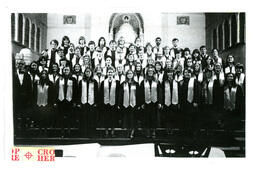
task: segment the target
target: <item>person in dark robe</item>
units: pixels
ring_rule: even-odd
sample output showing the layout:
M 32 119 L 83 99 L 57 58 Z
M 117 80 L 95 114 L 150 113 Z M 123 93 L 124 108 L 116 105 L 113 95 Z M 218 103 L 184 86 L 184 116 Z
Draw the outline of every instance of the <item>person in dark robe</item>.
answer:
M 36 107 L 35 110 L 36 122 L 39 126 L 40 132 L 40 137 L 49 137 L 49 131 L 46 129 L 52 127 L 55 122 L 54 123 L 54 119 L 53 110 L 52 109 L 55 102 L 55 99 L 57 97 L 53 95 L 57 94 L 53 92 L 54 88 L 53 89 L 53 84 L 49 79 L 47 70 L 42 70 L 40 74 L 40 80 L 36 82 L 34 82 L 33 97 L 33 101 L 34 99 Z
M 193 77 L 192 78 L 193 70 L 189 69 L 184 69 L 183 75 L 184 73 L 184 78 L 181 83 L 180 92 L 181 92 L 180 97 L 180 105 L 182 113 L 184 123 L 183 130 L 185 130 L 185 134 L 186 134 L 189 136 L 196 137 L 194 136 L 197 129 L 198 114 L 198 103 L 199 99 L 198 90 L 198 84 L 197 80 Z
M 202 64 L 201 62 L 202 66 L 203 71 L 207 65 L 206 61 L 208 57 L 206 46 L 202 45 L 200 48 L 200 56 L 202 60 L 201 59 Z
M 241 110 L 242 112 L 241 111 L 242 119 L 246 118 L 245 117 L 245 91 L 246 93 L 245 86 L 246 88 L 245 81 L 246 77 L 245 79 L 244 67 L 243 64 L 239 63 L 237 63 L 235 68 L 236 68 L 235 80 L 236 84 L 240 86 L 242 89 L 243 93 L 242 108 Z
M 89 49 L 87 52 L 87 55 L 91 56 L 90 57 L 91 62 L 92 64 L 92 68 L 95 68 L 94 62 L 95 63 L 93 56 L 94 56 L 95 48 L 95 42 L 93 41 L 89 41 L 88 45 Z
M 52 64 L 57 62 L 57 64 L 59 59 L 58 57 L 60 56 L 57 56 L 57 50 L 59 43 L 56 39 L 54 39 L 50 41 L 50 46 L 51 48 L 46 52 L 48 52 L 49 60 L 50 58 L 49 68 L 51 68 Z M 49 70 L 49 72 L 50 74 L 52 70 Z
M 135 114 L 137 114 L 139 106 L 140 106 L 140 99 L 139 94 L 140 96 L 139 89 L 139 85 L 138 83 L 134 81 L 134 73 L 132 70 L 128 70 L 126 73 L 126 80 L 121 84 L 120 89 L 119 105 L 121 109 L 121 113 L 123 122 L 123 128 L 127 128 L 128 130 L 128 135 L 131 139 L 132 138 L 134 137 L 135 123 L 136 122 L 135 118 Z
M 64 53 L 64 48 L 60 47 L 59 49 L 58 47 L 58 54 L 60 57 L 59 64 L 58 62 L 59 66 L 60 70 L 61 70 L 65 67 L 70 67 L 72 70 L 72 63 L 67 59 L 65 54 Z
M 42 55 L 39 57 L 38 64 L 38 69 L 40 73 L 42 70 L 47 70 L 48 71 L 49 70 L 48 63 L 48 58 L 47 57 L 49 56 Z
M 135 64 L 134 66 L 135 62 L 134 55 L 132 54 L 128 54 L 126 61 L 126 64 L 124 66 L 124 71 L 126 74 L 126 71 L 130 69 L 130 70 L 134 71 L 135 69 Z
M 172 40 L 172 44 L 173 46 L 170 50 L 170 54 L 172 58 L 176 58 L 176 54 L 181 51 L 183 50 L 179 47 L 179 39 L 177 38 L 173 38 Z
M 163 81 L 163 79 L 164 73 L 162 63 L 158 61 L 156 61 L 155 64 L 155 68 L 156 72 L 155 76 L 158 81 L 159 81 L 161 85 Z
M 161 43 L 162 41 L 160 37 L 157 37 L 155 40 L 155 44 L 157 45 L 153 47 L 153 53 L 156 54 L 163 54 L 163 49 L 161 45 Z
M 242 107 L 243 101 L 242 103 L 243 98 L 243 94 L 242 89 L 240 85 L 236 85 L 235 80 L 235 76 L 233 73 L 230 73 L 226 74 L 226 80 L 224 86 L 224 107 L 225 115 L 224 122 L 226 130 L 231 130 L 238 126 L 241 119 Z
M 68 53 L 68 52 L 70 45 L 70 40 L 68 36 L 63 36 L 61 46 L 63 49 L 63 54 L 65 57 Z
M 78 107 L 81 108 L 79 115 L 80 125 L 80 133 L 82 137 L 97 137 L 95 136 L 97 121 L 96 123 L 98 115 L 97 117 L 98 91 L 98 85 L 97 81 L 93 79 L 93 74 L 92 70 L 88 67 L 87 69 L 86 67 L 83 77 L 83 79 L 79 81 L 78 90 Z
M 106 52 L 104 58 L 105 56 L 105 61 L 107 57 L 110 57 L 112 61 L 114 67 L 116 68 L 115 64 L 116 56 L 116 48 L 117 44 L 116 46 L 116 41 L 112 40 L 109 42 L 109 48 Z
M 229 54 L 226 59 L 226 66 L 224 70 L 225 74 L 229 73 L 230 72 L 234 74 L 236 73 L 235 68 L 234 56 L 231 54 Z
M 26 73 L 25 65 L 25 61 L 22 59 L 18 60 L 16 60 L 16 69 L 13 74 L 13 99 L 14 129 L 14 136 L 16 137 L 22 135 L 26 135 L 26 131 L 27 129 L 30 125 L 30 118 L 31 116 L 28 109 L 32 101 L 31 102 L 32 96 L 32 87 L 31 78 L 27 72 Z
M 100 106 L 100 111 L 101 123 L 102 125 L 105 129 L 105 134 L 106 138 L 109 134 L 109 131 L 111 131 L 111 136 L 114 137 L 115 135 L 115 131 L 114 129 L 117 125 L 118 119 L 118 115 L 120 108 L 118 105 L 118 98 L 120 86 L 120 82 L 115 80 L 114 76 L 115 70 L 113 67 L 108 67 L 107 74 L 107 78 L 101 83 L 100 90 L 100 101 L 101 105 Z
M 59 110 L 58 115 L 58 122 L 59 126 L 61 129 L 61 137 L 63 137 L 70 134 L 71 127 L 74 126 L 75 121 L 74 118 L 72 108 L 76 107 L 77 95 L 76 97 L 77 92 L 75 87 L 77 87 L 76 82 L 76 80 L 71 76 L 70 67 L 67 66 L 63 68 L 63 72 L 62 76 L 58 79 L 56 83 L 57 85 L 57 92 L 58 90 L 57 98 L 57 102 Z M 64 130 L 67 129 L 67 131 Z
M 36 61 L 32 61 L 30 65 L 28 71 L 29 76 L 30 75 L 32 84 L 32 88 L 33 90 L 33 86 L 35 82 L 39 80 L 39 74 L 38 63 Z
M 78 40 L 78 46 L 80 49 L 80 55 L 83 56 L 86 54 L 89 49 L 90 48 L 86 46 L 86 40 L 84 36 L 80 36 Z
M 155 68 L 150 66 L 147 70 L 146 73 L 145 78 L 141 83 L 140 88 L 141 94 L 141 98 L 143 99 L 141 107 L 143 110 L 143 116 L 144 128 L 146 128 L 146 137 L 149 138 L 151 137 L 154 138 L 156 137 L 156 128 L 159 123 L 159 109 L 161 109 L 162 105 L 162 91 L 160 83 L 156 80 L 154 75 L 155 73 Z

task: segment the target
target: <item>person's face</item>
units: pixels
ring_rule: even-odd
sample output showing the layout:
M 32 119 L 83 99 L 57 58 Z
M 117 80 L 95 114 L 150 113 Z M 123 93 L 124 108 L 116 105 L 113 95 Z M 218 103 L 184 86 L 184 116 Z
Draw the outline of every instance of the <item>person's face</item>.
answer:
M 133 55 L 129 55 L 128 60 L 130 61 L 128 62 L 133 62 L 134 58 L 133 59 Z
M 143 59 L 143 51 L 139 51 L 138 54 L 139 59 Z
M 112 63 L 112 60 L 109 58 L 106 59 L 106 64 L 109 65 L 113 64 Z
M 42 71 L 41 75 L 42 79 L 46 79 L 47 75 L 48 74 L 44 71 Z
M 90 51 L 94 51 L 95 47 L 95 45 L 94 44 L 90 44 L 89 47 Z
M 105 41 L 106 40 L 102 39 L 100 41 L 100 46 L 104 46 L 105 45 Z
M 221 71 L 221 66 L 218 64 L 216 64 L 215 67 L 215 71 L 216 73 L 220 73 Z
M 86 44 L 86 41 L 84 39 L 80 39 L 79 42 L 79 44 L 84 45 Z
M 58 50 L 58 54 L 61 58 L 64 57 L 64 51 L 60 50 L 59 52 Z
M 74 48 L 75 48 L 73 44 L 70 44 L 70 46 L 69 50 L 72 52 L 74 52 Z
M 167 46 L 164 50 L 164 52 L 166 55 L 170 53 L 170 48 L 168 47 Z
M 184 52 L 185 56 L 187 56 L 191 53 L 188 51 L 186 51 Z
M 231 82 L 235 79 L 234 78 L 233 74 L 229 74 L 227 77 L 227 81 L 230 82 Z
M 139 64 L 136 65 L 136 70 L 139 71 L 141 71 L 141 65 Z
M 159 46 L 160 46 L 161 42 L 161 40 L 162 39 L 158 38 L 156 40 L 156 45 Z
M 55 64 L 53 65 L 52 66 L 52 70 L 55 72 L 57 72 L 58 68 L 59 67 Z
M 19 62 L 17 65 L 18 69 L 21 71 L 25 71 L 25 63 L 23 62 Z
M 218 56 L 218 52 L 215 48 L 213 51 L 213 56 Z
M 169 60 L 166 61 L 166 65 L 169 69 L 172 65 L 172 62 Z
M 150 58 L 149 60 L 148 58 L 148 64 L 153 64 L 154 62 L 154 60 Z
M 233 63 L 234 61 L 234 57 L 230 55 L 228 57 L 228 61 L 229 63 Z
M 31 69 L 35 71 L 37 70 L 37 64 L 36 63 L 32 63 L 31 65 Z
M 161 70 L 161 65 L 160 64 L 156 64 L 155 67 L 156 70 L 159 71 Z
M 188 70 L 184 70 L 184 77 L 187 78 L 191 78 L 191 74 Z
M 133 77 L 133 72 L 132 71 L 128 71 L 127 73 L 127 77 L 128 79 L 132 79 Z
M 193 63 L 191 59 L 190 59 L 188 60 L 187 61 L 187 66 L 190 67 L 194 64 Z
M 199 64 L 195 64 L 195 71 L 199 71 L 200 69 L 200 65 Z
M 194 53 L 194 57 L 198 57 L 200 55 L 197 53 L 198 52 Z
M 124 48 L 124 45 L 125 43 L 122 39 L 119 43 L 119 47 L 122 48 Z
M 57 47 L 57 45 L 53 40 L 50 45 L 52 49 L 56 49 Z
M 206 54 L 207 50 L 205 47 L 204 48 L 200 48 L 202 49 L 200 50 L 202 54 Z
M 174 40 L 176 41 L 172 41 L 173 46 L 176 47 L 178 46 L 178 40 Z
M 154 73 L 152 68 L 149 68 L 148 71 L 148 76 L 151 77 L 152 77 Z
M 243 69 L 241 68 L 236 68 L 235 70 L 237 74 L 241 74 L 243 71 Z
M 89 78 L 90 76 L 91 78 L 92 73 L 93 72 L 89 69 L 88 68 L 85 72 L 85 76 Z
M 101 75 L 102 71 L 101 73 L 101 70 L 99 66 L 96 73 L 98 74 L 96 75 Z
M 130 46 L 129 50 L 132 54 L 135 50 L 135 46 L 131 45 L 133 46 Z
M 44 66 L 45 64 L 46 66 L 46 60 L 44 59 L 43 58 L 40 62 L 40 64 Z
M 78 56 L 80 56 L 80 49 L 78 47 L 75 51 L 75 54 Z
M 168 79 L 172 79 L 173 77 L 173 72 L 167 72 L 167 75 Z
M 117 69 L 117 70 L 120 74 L 123 70 L 122 66 L 118 66 Z
M 64 41 L 64 46 L 68 46 L 69 44 L 69 42 L 66 38 Z
M 149 44 L 147 47 L 147 52 L 152 52 L 152 48 Z
M 141 44 L 141 39 L 139 38 L 137 38 L 135 42 L 136 46 L 140 46 Z
M 211 64 L 212 59 L 209 57 L 207 59 L 207 64 Z
M 76 71 L 74 72 L 79 72 L 80 70 L 80 66 L 79 65 L 75 65 L 74 70 Z
M 110 44 L 110 48 L 111 50 L 115 50 L 116 48 L 116 43 L 115 42 L 111 42 Z
M 114 75 L 114 73 L 112 69 L 110 69 L 110 71 L 109 69 L 107 73 L 108 77 L 112 78 Z
M 63 70 L 64 75 L 68 76 L 70 73 L 70 68 L 69 67 L 65 67 Z
M 177 68 L 177 73 L 182 73 L 182 68 L 183 67 L 179 66 Z

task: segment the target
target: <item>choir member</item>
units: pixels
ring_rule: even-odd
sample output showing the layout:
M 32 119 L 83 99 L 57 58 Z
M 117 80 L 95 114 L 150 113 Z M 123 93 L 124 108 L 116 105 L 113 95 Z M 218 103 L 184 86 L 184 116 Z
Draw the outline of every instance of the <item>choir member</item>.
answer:
M 192 53 L 192 57 L 194 65 L 196 62 L 197 62 L 202 65 L 202 58 L 200 54 L 200 51 L 198 49 L 194 49 Z
M 48 55 L 50 59 L 50 62 L 49 64 L 51 67 L 52 63 L 59 63 L 57 62 L 61 59 L 60 58 L 57 53 L 57 50 L 59 43 L 56 39 L 54 39 L 50 41 L 50 49 L 48 51 Z M 50 72 L 52 71 L 50 70 L 49 70 Z
M 166 60 L 168 59 L 172 61 L 173 59 L 170 54 L 170 47 L 169 46 L 165 46 L 163 49 L 163 55 Z
M 35 82 L 39 80 L 39 72 L 38 65 L 36 61 L 35 61 L 31 62 L 31 63 L 28 70 L 28 74 L 30 75 L 32 84 L 32 88 L 33 90 L 33 86 Z
M 82 67 L 82 72 L 84 72 L 87 67 L 92 67 L 92 65 L 90 57 L 88 54 L 85 54 L 82 58 L 82 62 L 81 69 Z
M 35 102 L 36 107 L 34 111 L 35 111 L 34 116 L 39 126 L 40 131 L 41 135 L 45 135 L 49 138 L 49 132 L 48 134 L 47 128 L 51 127 L 55 124 L 54 119 L 53 111 L 52 109 L 55 102 L 56 97 L 54 92 L 53 83 L 49 80 L 48 76 L 48 72 L 46 70 L 42 70 L 40 73 L 40 80 L 34 83 L 33 95 L 33 99 Z
M 176 81 L 180 83 L 182 80 L 183 82 L 183 77 L 182 66 L 180 65 L 176 65 L 178 66 L 174 67 L 175 69 L 175 73 L 174 78 Z
M 164 73 L 162 64 L 160 63 L 162 62 L 156 61 L 155 64 L 155 69 L 156 73 L 155 76 L 156 80 L 158 80 L 161 85 L 163 81 L 163 79 Z
M 80 36 L 78 40 L 78 46 L 80 49 L 80 55 L 83 56 L 86 54 L 89 49 L 90 48 L 86 46 L 86 40 L 84 36 Z
M 93 58 L 94 64 L 93 64 L 95 67 L 99 65 L 99 66 L 103 68 L 104 66 L 105 68 L 105 64 L 104 53 L 101 48 L 96 48 L 98 49 L 94 52 L 93 56 L 92 60 Z
M 145 79 L 142 81 L 140 86 L 142 95 L 143 103 L 141 107 L 143 110 L 144 126 L 146 129 L 146 135 L 148 139 L 151 135 L 154 139 L 156 135 L 155 129 L 159 123 L 159 114 L 158 110 L 162 107 L 162 93 L 160 83 L 156 80 L 154 75 L 155 73 L 154 67 L 150 66 L 147 70 L 146 72 Z
M 68 52 L 68 50 L 70 46 L 70 40 L 68 36 L 64 36 L 62 39 L 61 47 L 63 48 L 63 55 L 66 56 Z
M 207 65 L 206 60 L 208 57 L 206 46 L 205 47 L 204 45 L 200 47 L 200 54 L 201 52 L 200 56 L 202 60 L 202 69 L 205 69 L 206 65 Z
M 105 131 L 105 136 L 107 137 L 109 134 L 109 130 L 111 131 L 111 135 L 113 138 L 115 134 L 114 127 L 118 126 L 117 125 L 118 120 L 118 108 L 119 110 L 118 101 L 119 88 L 120 84 L 118 80 L 117 82 L 114 77 L 115 70 L 113 67 L 109 67 L 107 71 L 107 78 L 101 83 L 100 92 L 100 97 L 101 103 L 100 110 L 101 116 L 100 114 L 101 120 L 101 124 L 106 128 Z
M 141 83 L 144 79 L 144 77 L 142 65 L 140 62 L 136 62 L 135 65 L 134 79 L 138 84 L 139 82 L 139 86 Z
M 134 55 L 132 54 L 128 54 L 126 61 L 126 64 L 124 66 L 124 72 L 126 73 L 127 70 L 131 69 L 133 72 L 135 69 L 135 64 L 134 66 L 135 60 Z
M 97 122 L 97 113 L 98 113 L 96 109 L 98 102 L 98 85 L 97 81 L 93 78 L 93 74 L 92 70 L 89 67 L 85 69 L 85 71 L 83 77 L 81 81 L 79 81 L 78 90 L 78 107 L 81 107 L 82 110 L 80 114 L 79 112 L 80 127 L 81 135 L 84 136 L 88 135 L 86 136 L 92 137 L 95 133 Z
M 137 61 L 141 63 L 143 69 L 146 67 L 147 63 L 147 61 L 144 56 L 144 51 L 143 50 L 139 50 L 138 52 L 138 56 Z
M 64 128 L 68 128 L 68 134 L 70 131 L 71 126 L 74 126 L 75 122 L 74 123 L 76 116 L 74 116 L 72 112 L 72 108 L 76 106 L 77 96 L 75 96 L 77 93 L 75 86 L 77 88 L 76 81 L 71 75 L 71 70 L 69 66 L 65 66 L 63 69 L 63 73 L 61 77 L 57 80 L 56 85 L 57 83 L 57 89 L 58 93 L 57 94 L 57 102 L 59 110 L 58 117 L 58 123 L 61 129 L 61 137 L 64 137 L 64 135 L 67 135 Z
M 93 77 L 95 81 L 96 79 L 98 86 L 98 91 L 100 88 L 101 83 L 105 80 L 105 75 L 101 74 L 103 73 L 103 69 L 99 66 L 96 66 L 94 72 L 95 73 Z
M 245 79 L 244 66 L 242 64 L 238 63 L 237 65 L 236 63 L 236 68 L 235 81 L 236 85 L 238 85 L 242 88 L 243 96 L 242 105 L 241 114 L 243 117 L 241 118 L 244 118 L 245 114 L 244 116 L 245 110 L 245 86 L 246 88 L 245 83 Z
M 188 58 L 185 62 L 185 68 L 188 68 L 193 69 L 193 62 L 192 58 Z
M 160 37 L 157 37 L 155 40 L 155 44 L 157 45 L 153 47 L 153 53 L 156 54 L 163 54 L 163 49 L 161 45 L 161 43 L 162 41 Z
M 135 117 L 137 113 L 138 108 L 140 105 L 140 100 L 139 94 L 140 96 L 139 89 L 139 85 L 138 83 L 134 81 L 134 73 L 132 70 L 128 70 L 126 73 L 126 80 L 122 83 L 120 87 L 119 100 L 119 105 L 121 109 L 122 118 L 123 122 L 123 127 L 128 129 L 128 136 L 131 138 L 133 138 L 134 134 L 135 122 Z
M 112 61 L 111 57 L 107 57 L 105 63 L 105 67 L 103 67 L 103 75 L 107 75 L 107 71 L 109 67 L 113 67 Z
M 229 54 L 227 57 L 226 62 L 226 66 L 224 71 L 225 73 L 226 74 L 230 72 L 234 74 L 236 73 L 235 67 L 234 58 L 232 54 Z
M 173 61 L 173 66 L 174 68 L 178 66 L 176 65 L 180 65 L 182 68 L 182 72 L 184 70 L 185 58 L 182 57 L 182 51 L 180 50 L 176 50 L 175 57 L 175 59 Z
M 95 63 L 93 56 L 94 58 L 95 54 L 94 56 L 95 48 L 95 42 L 93 41 L 89 41 L 88 45 L 89 49 L 86 54 L 90 56 L 92 67 L 93 68 L 95 68 L 94 62 Z
M 178 48 L 179 40 L 180 39 L 174 38 L 173 37 L 172 44 L 173 46 L 170 50 L 170 54 L 172 58 L 175 58 L 176 56 L 177 51 L 181 51 L 182 50 L 179 46 Z
M 115 67 L 116 55 L 116 41 L 112 40 L 109 42 L 109 48 L 105 54 L 105 59 L 106 61 L 106 57 L 110 57 L 115 68 L 116 66 Z
M 80 53 L 80 49 L 81 48 L 77 47 L 76 46 L 74 56 L 71 61 L 72 62 L 72 66 L 73 68 L 75 64 L 79 64 L 82 65 L 83 63 L 83 58 Z
M 106 52 L 108 49 L 108 47 L 106 45 L 106 39 L 104 37 L 100 37 L 98 41 L 98 46 L 96 47 L 96 51 L 99 50 L 102 52 L 103 57 L 104 57 Z
M 83 77 L 83 74 L 82 69 L 80 64 L 75 64 L 73 68 L 72 77 L 75 78 L 76 82 L 77 86 L 78 84 L 82 79 Z
M 64 53 L 64 48 L 60 48 L 62 47 L 58 48 L 58 54 L 60 57 L 59 64 L 58 62 L 60 70 L 63 70 L 63 68 L 69 66 L 67 67 L 71 67 L 72 64 L 71 63 L 66 57 L 66 55 Z
M 164 68 L 165 66 L 166 60 L 165 56 L 164 56 L 161 54 L 156 54 L 156 58 L 155 61 L 161 62 L 162 67 Z
M 153 49 L 151 48 L 153 48 L 151 44 L 149 43 L 147 43 L 145 49 L 146 47 L 146 53 L 145 51 L 144 57 L 146 60 L 150 58 L 151 59 L 155 60 L 155 54 L 153 53 Z
M 184 78 L 182 82 L 181 81 L 180 92 L 181 92 L 180 97 L 180 105 L 182 113 L 184 123 L 183 130 L 189 134 L 187 135 L 191 135 L 197 128 L 196 126 L 198 126 L 198 117 L 197 110 L 199 98 L 198 93 L 198 84 L 197 80 L 193 77 L 192 76 L 193 71 L 190 69 L 184 69 Z
M 118 40 L 117 45 L 118 52 L 117 50 L 117 52 L 121 53 L 119 55 L 123 56 L 121 57 L 124 58 L 125 58 L 126 54 L 127 56 L 128 50 L 126 46 L 125 48 L 125 42 L 124 37 L 121 36 Z
M 140 37 L 136 37 L 134 43 L 136 47 L 136 53 L 138 54 L 140 47 L 143 47 L 144 49 L 141 38 Z
M 189 53 L 191 53 L 189 48 L 184 48 L 183 52 L 183 56 L 185 59 L 186 61 L 188 58 L 192 58 L 191 54 Z
M 72 61 L 74 57 L 75 53 L 75 47 L 73 43 L 70 43 L 69 47 L 68 52 L 66 55 L 67 60 Z
M 16 70 L 14 71 L 13 78 L 13 95 L 14 125 L 14 136 L 15 136 L 19 135 L 19 132 L 24 132 L 29 125 L 30 127 L 30 116 L 28 112 L 28 109 L 31 102 L 32 90 L 32 86 L 31 79 L 25 68 L 25 62 L 23 59 L 20 59 L 16 60 Z M 18 130 L 22 130 L 20 131 L 18 132 Z
M 219 55 L 218 49 L 212 49 L 212 56 L 215 64 L 216 63 L 221 63 L 223 66 L 222 59 Z
M 129 55 L 133 55 L 134 56 L 134 60 L 137 60 L 138 57 L 136 52 L 136 48 L 135 44 L 133 44 L 131 43 L 128 48 L 128 52 L 126 56 L 126 60 L 127 59 Z
M 203 73 L 202 68 L 200 62 L 196 62 L 194 65 L 193 72 L 194 70 L 194 74 L 195 80 L 196 78 L 198 82 L 201 83 L 203 82 Z
M 116 70 L 115 79 L 119 81 L 120 83 L 120 84 L 124 82 L 125 80 L 124 69 L 122 65 L 118 65 L 116 68 Z
M 42 70 L 47 70 L 48 72 L 48 65 L 47 67 L 48 63 L 47 65 L 48 60 L 46 56 L 42 55 L 42 57 L 41 55 L 38 61 L 38 69 L 40 73 Z

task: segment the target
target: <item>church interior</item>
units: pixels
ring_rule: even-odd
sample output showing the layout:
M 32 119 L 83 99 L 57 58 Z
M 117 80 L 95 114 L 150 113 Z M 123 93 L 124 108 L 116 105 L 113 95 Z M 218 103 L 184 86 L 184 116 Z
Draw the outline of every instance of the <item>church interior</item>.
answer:
M 125 38 L 125 46 L 128 47 L 133 43 L 138 36 L 141 40 L 144 47 L 148 42 L 154 46 L 156 37 L 160 37 L 162 47 L 168 46 L 172 48 L 172 40 L 176 37 L 179 41 L 179 47 L 183 49 L 188 48 L 192 50 L 205 46 L 210 56 L 212 49 L 218 49 L 220 57 L 226 62 L 226 57 L 230 54 L 233 54 L 235 63 L 241 63 L 246 69 L 246 62 L 245 57 L 246 45 L 245 32 L 246 28 L 245 19 L 245 13 L 236 12 L 232 13 L 127 13 L 109 13 L 107 12 L 103 14 L 97 13 L 74 14 L 46 13 L 11 13 L 10 19 L 11 23 L 11 38 L 13 69 L 15 71 L 15 59 L 18 54 L 22 54 L 27 65 L 34 61 L 39 59 L 45 49 L 51 49 L 50 42 L 54 39 L 58 40 L 60 45 L 63 36 L 69 36 L 70 42 L 77 46 L 79 42 L 79 37 L 84 36 L 87 45 L 91 40 L 97 44 L 100 37 L 105 37 L 107 46 L 111 40 L 119 41 L 120 37 Z M 140 134 L 142 130 L 138 130 L 136 138 L 132 139 L 126 137 L 126 131 L 121 128 L 116 128 L 116 137 L 112 138 L 102 137 L 103 129 L 97 127 L 97 136 L 92 138 L 76 137 L 76 128 L 71 129 L 73 136 L 65 138 L 60 138 L 55 135 L 59 130 L 49 128 L 50 136 L 37 136 L 38 128 L 34 127 L 29 128 L 27 135 L 15 136 L 14 141 L 15 145 L 32 145 L 37 144 L 41 145 L 72 144 L 90 143 L 97 142 L 103 145 L 119 145 L 149 143 L 153 143 L 164 148 L 169 146 L 176 147 L 184 146 L 203 147 L 213 146 L 222 149 L 227 157 L 245 157 L 245 120 L 242 120 L 238 126 L 230 131 L 225 131 L 222 127 L 209 131 L 202 128 L 194 138 L 181 134 L 179 129 L 174 129 L 172 133 L 167 135 L 164 128 L 160 127 L 156 129 L 157 137 L 150 139 L 146 139 Z M 159 156 L 158 152 L 155 156 Z

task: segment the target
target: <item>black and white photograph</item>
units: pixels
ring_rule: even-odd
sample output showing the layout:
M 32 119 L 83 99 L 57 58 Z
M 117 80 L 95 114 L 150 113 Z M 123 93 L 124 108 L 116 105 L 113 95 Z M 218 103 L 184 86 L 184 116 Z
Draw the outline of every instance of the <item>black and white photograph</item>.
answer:
M 10 13 L 11 33 L 12 91 L 13 103 L 13 143 L 15 147 L 24 146 L 73 145 L 84 145 L 93 143 L 99 145 L 97 157 L 122 157 L 137 156 L 145 154 L 154 157 L 220 157 L 235 157 L 246 158 L 245 142 L 246 107 L 246 12 L 240 12 L 196 13 L 190 12 L 184 13 L 162 12 L 153 15 L 139 11 L 135 13 L 114 11 L 101 13 L 24 13 L 20 12 Z M 61 156 L 65 155 L 65 150 L 59 149 L 55 151 Z

